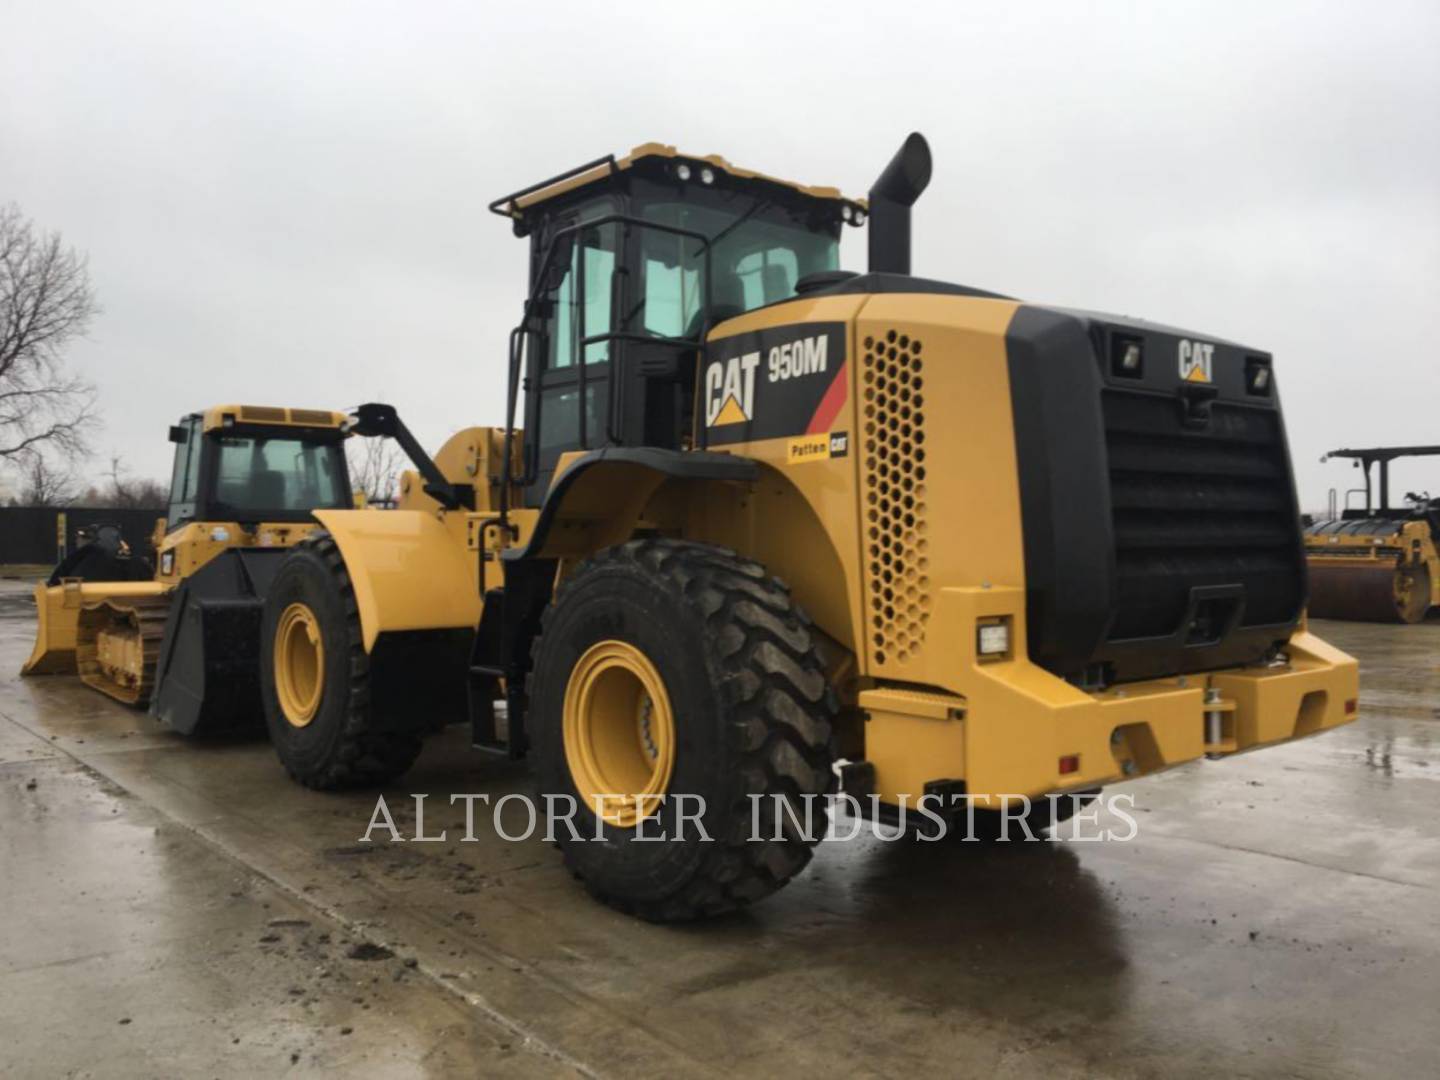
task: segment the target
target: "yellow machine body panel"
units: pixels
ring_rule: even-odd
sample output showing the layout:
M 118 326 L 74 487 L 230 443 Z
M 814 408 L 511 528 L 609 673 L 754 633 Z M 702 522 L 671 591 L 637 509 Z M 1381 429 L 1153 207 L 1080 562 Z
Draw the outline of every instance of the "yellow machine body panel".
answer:
M 319 526 L 312 522 L 261 523 L 249 526 L 236 522 L 190 522 L 163 536 L 157 547 L 156 580 L 171 585 L 175 584 L 194 573 L 223 552 L 233 547 L 290 547 L 309 537 Z
M 474 531 L 469 524 L 470 515 L 459 513 L 441 514 L 416 510 L 321 510 L 314 513 L 339 547 L 354 588 L 365 650 L 371 651 L 381 632 L 424 629 L 475 628 L 481 608 L 477 557 L 471 545 Z
M 849 350 L 826 358 L 826 370 L 790 376 L 761 356 L 754 387 L 741 386 L 740 397 L 753 399 L 787 380 L 829 380 L 832 402 L 809 417 L 798 414 L 792 431 L 770 438 L 723 443 L 731 400 L 720 372 L 721 403 L 701 402 L 707 448 L 732 452 L 765 464 L 764 480 L 731 504 L 699 501 L 689 524 L 693 534 L 728 544 L 776 569 L 823 631 L 855 652 L 859 675 L 943 687 L 954 667 L 956 642 L 931 640 L 940 587 L 1024 587 L 1018 484 L 1005 349 L 1005 330 L 1018 305 L 1014 301 L 952 296 L 889 294 L 825 298 L 776 306 L 721 324 L 711 342 L 772 329 L 841 323 Z M 956 402 L 965 402 L 963 424 L 947 419 Z M 742 421 L 758 407 L 750 400 L 737 402 Z M 935 462 L 963 462 L 965 467 L 936 467 Z
M 453 483 L 470 485 L 475 493 L 475 510 L 482 513 L 493 510 L 499 505 L 500 479 L 503 469 L 504 433 L 502 428 L 477 426 L 463 429 L 451 435 L 434 456 L 434 461 L 445 477 Z M 401 475 L 399 487 L 398 509 L 439 511 L 439 504 L 423 491 L 421 477 L 411 469 Z M 514 461 L 518 462 L 521 433 L 517 430 L 511 437 L 516 450 Z M 512 492 L 511 506 L 517 505 L 520 497 Z

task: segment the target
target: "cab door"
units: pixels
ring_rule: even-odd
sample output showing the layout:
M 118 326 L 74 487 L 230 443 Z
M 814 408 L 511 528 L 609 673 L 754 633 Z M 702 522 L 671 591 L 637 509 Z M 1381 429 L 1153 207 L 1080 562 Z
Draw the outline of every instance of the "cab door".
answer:
M 527 354 L 525 448 L 528 475 L 534 478 L 526 501 L 537 504 L 548 487 L 560 455 L 566 451 L 591 449 L 611 444 L 608 406 L 616 340 L 594 340 L 614 332 L 618 299 L 620 227 L 612 222 L 563 234 L 543 286 L 540 317 Z M 610 211 L 607 199 L 577 212 L 555 218 L 549 237 Z M 548 235 L 536 237 L 541 259 L 549 244 Z

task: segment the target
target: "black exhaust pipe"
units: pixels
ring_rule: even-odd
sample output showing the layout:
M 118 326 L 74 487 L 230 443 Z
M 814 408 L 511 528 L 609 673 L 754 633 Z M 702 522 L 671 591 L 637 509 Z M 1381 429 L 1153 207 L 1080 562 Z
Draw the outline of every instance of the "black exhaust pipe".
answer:
M 931 152 L 924 136 L 917 132 L 910 134 L 869 191 L 869 271 L 909 275 L 911 271 L 911 207 L 929 184 L 932 172 Z

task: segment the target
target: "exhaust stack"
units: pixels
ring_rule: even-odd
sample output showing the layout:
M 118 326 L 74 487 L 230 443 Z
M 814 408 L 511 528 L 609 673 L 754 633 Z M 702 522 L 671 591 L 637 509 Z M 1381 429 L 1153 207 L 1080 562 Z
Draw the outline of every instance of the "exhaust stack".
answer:
M 911 207 L 929 184 L 932 172 L 932 159 L 927 140 L 918 132 L 909 135 L 902 146 L 879 176 L 869 192 L 869 272 L 907 274 L 911 273 Z

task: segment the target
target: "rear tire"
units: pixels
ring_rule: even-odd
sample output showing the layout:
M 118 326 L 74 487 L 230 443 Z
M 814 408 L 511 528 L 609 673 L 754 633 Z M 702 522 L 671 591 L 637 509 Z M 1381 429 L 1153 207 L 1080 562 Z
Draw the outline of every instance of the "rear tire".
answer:
M 650 921 L 682 921 L 734 910 L 777 891 L 806 866 L 827 820 L 820 797 L 833 787 L 832 725 L 837 706 L 803 614 L 762 566 L 721 547 L 669 540 L 637 540 L 603 551 L 580 566 L 561 587 L 534 643 L 529 716 L 536 777 L 541 794 L 575 799 L 574 833 L 557 820 L 553 833 L 569 868 L 598 899 Z M 591 756 L 602 763 L 638 743 L 654 767 L 622 764 L 607 774 L 648 783 L 667 798 L 629 827 L 623 813 L 606 810 L 599 818 L 577 779 L 596 776 L 585 747 L 586 730 L 594 733 Z M 626 696 L 594 674 L 597 662 L 629 666 L 637 686 L 652 688 Z M 638 733 L 601 745 L 601 699 L 610 701 L 608 716 L 634 716 Z M 776 806 L 777 799 L 793 810 L 795 820 L 814 824 L 799 830 Z M 651 717 L 670 725 L 652 740 Z M 750 842 L 756 815 L 762 842 Z M 691 816 L 682 828 L 676 817 L 681 811 Z
M 298 545 L 285 557 L 266 596 L 261 638 L 261 688 L 267 727 L 280 760 L 293 779 L 310 788 L 326 790 L 382 784 L 402 775 L 417 757 L 423 743 L 418 733 L 401 730 L 380 730 L 371 707 L 369 656 L 364 651 L 355 594 L 338 547 L 327 533 L 319 532 Z M 306 631 L 313 637 L 307 655 Z

